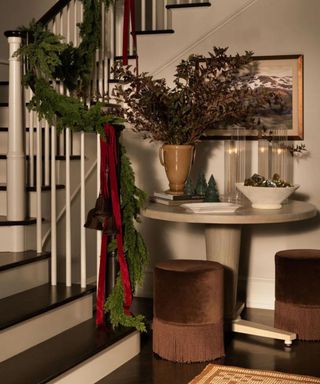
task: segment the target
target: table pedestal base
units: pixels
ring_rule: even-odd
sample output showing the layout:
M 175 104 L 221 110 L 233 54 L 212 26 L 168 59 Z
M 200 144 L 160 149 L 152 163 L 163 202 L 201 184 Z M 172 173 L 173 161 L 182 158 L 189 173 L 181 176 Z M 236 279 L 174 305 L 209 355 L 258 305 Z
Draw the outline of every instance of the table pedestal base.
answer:
M 283 340 L 286 346 L 291 346 L 292 341 L 296 339 L 296 334 L 272 327 L 268 326 L 258 323 L 239 318 L 232 321 L 232 331 L 235 332 L 264 337 L 276 339 Z
M 241 225 L 207 224 L 205 228 L 206 252 L 207 260 L 218 262 L 223 265 L 225 269 L 224 274 L 224 313 L 226 319 L 231 320 L 235 318 L 235 313 L 237 293 L 238 273 L 241 236 Z
M 225 320 L 232 322 L 232 331 L 252 335 L 284 340 L 285 345 L 290 346 L 296 338 L 296 334 L 261 324 L 241 319 L 240 314 L 244 307 L 244 305 L 237 307 L 236 304 L 237 290 L 238 272 L 240 252 L 241 230 L 241 225 L 207 224 L 205 229 L 206 249 L 207 259 L 221 263 L 225 267 L 224 284 L 224 289 L 225 295 L 224 306 Z

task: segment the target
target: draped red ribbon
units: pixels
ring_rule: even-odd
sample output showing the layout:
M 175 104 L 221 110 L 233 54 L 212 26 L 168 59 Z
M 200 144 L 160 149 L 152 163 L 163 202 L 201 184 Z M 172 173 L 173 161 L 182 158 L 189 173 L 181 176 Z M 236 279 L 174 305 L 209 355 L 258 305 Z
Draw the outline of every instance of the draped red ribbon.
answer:
M 135 24 L 136 26 L 135 17 L 135 7 L 134 0 L 125 0 L 124 3 L 124 11 L 123 34 L 123 65 L 127 65 L 128 63 L 128 57 L 129 37 L 129 33 L 130 19 L 131 21 L 131 32 L 133 41 L 133 45 L 136 56 L 136 70 L 138 74 L 138 67 L 137 46 L 137 42 Z
M 120 273 L 124 291 L 124 310 L 127 315 L 130 315 L 129 309 L 132 302 L 132 294 L 128 268 L 124 254 L 123 241 L 122 224 L 117 174 L 117 151 L 115 130 L 113 126 L 109 124 L 104 125 L 105 138 L 100 138 L 101 158 L 101 169 L 100 173 L 101 187 L 101 193 L 106 198 L 111 198 L 112 211 L 117 233 L 116 236 L 118 259 L 120 269 Z M 102 236 L 101 249 L 97 302 L 96 307 L 96 323 L 98 326 L 103 324 L 104 313 L 103 308 L 105 297 L 106 264 L 107 244 L 107 236 L 104 232 Z M 104 223 L 106 227 L 107 222 Z

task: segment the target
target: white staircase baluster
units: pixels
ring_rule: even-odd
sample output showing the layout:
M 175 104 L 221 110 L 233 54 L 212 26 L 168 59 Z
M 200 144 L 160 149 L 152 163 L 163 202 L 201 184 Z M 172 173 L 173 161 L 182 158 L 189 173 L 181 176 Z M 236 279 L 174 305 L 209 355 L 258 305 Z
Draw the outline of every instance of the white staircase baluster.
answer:
M 49 187 L 50 183 L 50 160 L 49 156 L 50 152 L 50 138 L 49 125 L 47 121 L 45 121 L 44 124 L 45 129 L 44 132 L 44 185 Z
M 23 116 L 23 94 L 21 85 L 22 75 L 21 59 L 13 55 L 21 45 L 21 38 L 18 33 L 14 35 L 7 34 L 9 46 L 9 115 L 8 138 L 7 167 L 7 220 L 24 220 L 26 215 L 25 171 L 24 127 Z
M 42 134 L 41 130 L 42 130 L 40 122 L 39 117 L 37 117 L 36 132 L 36 152 L 37 150 L 36 157 L 36 204 L 37 208 L 36 227 L 36 233 L 37 251 L 38 253 L 42 252 L 42 209 L 41 202 L 42 170 Z
M 35 185 L 35 178 L 34 157 L 34 111 L 28 111 L 29 115 L 29 185 L 32 187 L 36 186 Z M 30 91 L 31 95 L 32 97 L 32 91 Z
M 157 28 L 157 9 L 156 0 L 152 0 L 152 30 L 156 30 Z
M 59 155 L 65 156 L 65 133 L 64 131 L 59 134 Z M 62 10 L 59 14 L 59 34 L 62 36 L 64 36 L 63 29 L 64 17 L 63 12 Z M 59 86 L 59 92 L 60 94 L 64 94 L 64 88 L 62 83 L 60 81 Z
M 108 17 L 106 18 L 109 26 L 107 32 L 109 33 L 105 34 L 105 37 L 103 38 L 107 39 L 107 48 L 105 52 L 105 92 L 110 96 L 109 80 L 110 76 L 109 71 L 109 65 L 110 65 L 110 68 L 114 66 L 115 46 L 115 41 L 114 37 L 115 37 L 114 33 L 111 32 L 115 30 L 115 6 L 113 6 L 109 8 L 109 11 L 107 15 Z M 110 61 L 110 63 L 108 66 L 108 58 Z
M 104 53 L 105 49 L 104 28 L 105 22 L 104 20 L 105 16 L 104 5 L 102 2 L 101 19 L 101 33 L 100 40 L 101 38 L 100 47 L 98 51 L 99 53 L 99 59 L 98 64 L 99 68 L 98 73 L 98 86 L 99 100 L 102 101 L 104 96 Z
M 66 152 L 65 156 L 66 184 L 65 188 L 66 190 L 65 200 L 66 208 L 66 286 L 71 286 L 71 227 L 71 189 L 70 176 L 71 178 L 70 171 L 70 128 L 65 128 L 66 138 Z
M 81 211 L 80 226 L 81 252 L 81 287 L 84 288 L 86 287 L 86 231 L 84 226 L 86 218 L 85 215 L 86 214 L 85 209 L 85 134 L 83 130 L 81 133 L 81 163 L 80 167 L 81 171 Z
M 141 30 L 144 31 L 145 31 L 146 27 L 146 0 L 141 0 Z
M 56 130 L 55 126 L 51 126 L 51 285 L 57 285 L 57 218 L 56 197 L 56 138 L 57 140 L 56 134 Z
M 97 196 L 99 196 L 100 190 L 100 173 L 101 169 L 100 162 L 101 158 L 100 141 L 100 134 L 97 134 Z M 97 231 L 96 237 L 97 241 L 96 245 L 97 245 L 96 251 L 97 253 L 97 278 L 96 276 L 97 286 L 98 286 L 99 273 L 100 257 L 101 247 L 102 231 Z
M 122 2 L 121 5 L 119 1 L 115 3 L 116 10 L 115 17 L 116 15 L 115 22 L 115 33 L 116 45 L 115 43 L 116 51 L 116 55 L 121 57 L 122 53 L 123 31 L 123 14 L 124 6 Z

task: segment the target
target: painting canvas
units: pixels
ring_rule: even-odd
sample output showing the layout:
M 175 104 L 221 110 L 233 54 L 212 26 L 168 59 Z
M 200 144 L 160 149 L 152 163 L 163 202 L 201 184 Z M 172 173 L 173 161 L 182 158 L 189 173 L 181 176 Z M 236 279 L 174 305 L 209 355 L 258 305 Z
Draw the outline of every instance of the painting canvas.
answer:
M 281 97 L 283 105 L 281 111 L 276 113 L 271 109 L 258 116 L 265 128 L 265 135 L 283 135 L 285 131 L 288 139 L 299 140 L 303 140 L 303 80 L 302 76 L 303 70 L 303 55 L 293 55 L 291 56 L 256 56 L 250 65 L 250 69 L 254 76 L 253 87 L 258 87 L 262 86 L 275 93 Z M 230 130 L 216 129 L 207 131 L 207 138 L 216 138 L 226 139 L 230 138 L 234 135 L 235 127 L 230 127 Z M 255 130 L 243 130 L 240 130 L 247 138 L 256 139 L 259 133 Z

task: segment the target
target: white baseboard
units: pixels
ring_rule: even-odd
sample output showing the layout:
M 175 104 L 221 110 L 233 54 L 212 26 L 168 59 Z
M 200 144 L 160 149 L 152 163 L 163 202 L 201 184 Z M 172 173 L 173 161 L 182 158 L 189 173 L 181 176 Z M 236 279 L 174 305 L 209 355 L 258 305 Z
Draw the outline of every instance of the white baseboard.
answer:
M 275 283 L 274 279 L 254 278 L 250 278 L 246 279 L 239 277 L 239 289 L 243 290 L 243 287 L 247 286 L 246 293 L 247 291 L 246 302 L 246 306 L 250 308 L 274 309 L 274 301 Z

